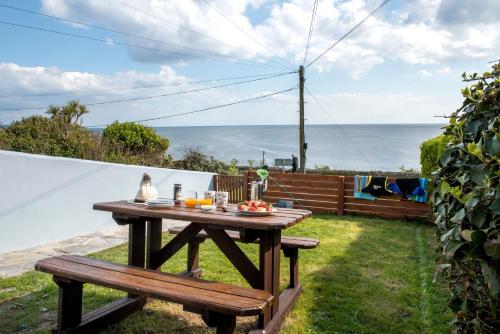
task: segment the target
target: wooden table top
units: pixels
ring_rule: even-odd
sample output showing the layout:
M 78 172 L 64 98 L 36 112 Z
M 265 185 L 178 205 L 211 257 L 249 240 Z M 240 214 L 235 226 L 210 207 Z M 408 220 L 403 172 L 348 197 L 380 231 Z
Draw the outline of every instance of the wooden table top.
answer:
M 186 221 L 190 222 L 221 226 L 225 228 L 238 229 L 258 229 L 262 230 L 285 229 L 298 223 L 311 215 L 311 211 L 305 210 L 278 208 L 278 211 L 269 216 L 257 217 L 242 216 L 231 212 L 224 212 L 219 208 L 214 213 L 205 213 L 200 210 L 202 209 L 181 207 L 163 208 L 149 208 L 145 205 L 130 204 L 125 201 L 95 203 L 93 207 L 96 210 L 111 212 L 114 214 L 133 217 L 152 218 L 161 218 Z M 231 206 L 227 209 L 235 210 L 236 206 Z

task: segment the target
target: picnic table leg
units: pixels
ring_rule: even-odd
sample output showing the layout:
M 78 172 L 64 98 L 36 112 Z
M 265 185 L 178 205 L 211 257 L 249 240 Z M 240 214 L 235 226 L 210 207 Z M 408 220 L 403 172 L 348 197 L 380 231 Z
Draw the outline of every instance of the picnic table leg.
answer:
M 147 223 L 147 232 L 146 255 L 146 268 L 150 269 L 154 269 L 154 265 L 152 259 L 152 255 L 160 250 L 162 246 L 162 219 L 150 218 Z
M 273 316 L 279 309 L 279 293 L 280 271 L 280 260 L 281 238 L 281 230 L 277 229 L 264 232 L 260 239 L 259 251 L 260 275 L 261 279 L 260 284 L 260 288 L 271 293 L 274 297 L 272 308 L 259 317 L 259 328 L 264 328 L 269 323 Z
M 298 249 L 296 248 L 290 249 L 292 248 L 284 248 L 283 250 L 284 256 L 289 258 L 290 260 L 290 271 L 289 276 L 290 274 L 289 283 L 289 288 L 293 288 L 297 287 L 299 283 L 298 276 Z
M 128 264 L 130 265 L 144 268 L 145 264 L 145 220 L 139 220 L 129 224 L 129 234 L 128 257 Z
M 83 283 L 64 279 L 54 276 L 53 279 L 59 288 L 58 303 L 57 326 L 56 333 L 62 333 L 66 330 L 76 326 L 81 322 L 82 316 L 82 291 Z
M 187 268 L 185 273 L 183 273 L 183 276 L 188 276 L 196 278 L 201 278 L 202 271 L 199 266 L 199 244 L 204 241 L 196 239 L 189 242 L 187 252 L 188 250 L 187 259 Z

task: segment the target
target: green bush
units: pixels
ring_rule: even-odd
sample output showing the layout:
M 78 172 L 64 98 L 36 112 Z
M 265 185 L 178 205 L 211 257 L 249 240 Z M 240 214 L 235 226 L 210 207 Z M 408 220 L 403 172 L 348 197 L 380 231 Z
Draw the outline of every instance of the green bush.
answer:
M 10 137 L 6 130 L 4 128 L 0 128 L 0 150 L 6 150 L 10 149 Z
M 442 154 L 446 146 L 450 139 L 448 136 L 440 135 L 433 138 L 427 140 L 422 143 L 420 147 L 420 155 L 421 173 L 423 177 L 431 177 L 432 172 L 436 171 L 439 167 L 439 161 Z
M 433 174 L 433 184 L 432 205 L 439 238 L 442 263 L 441 268 L 446 270 L 452 294 L 449 305 L 451 309 L 456 315 L 455 324 L 458 333 L 497 333 L 500 323 L 500 179 L 500 64 L 493 65 L 493 71 L 480 75 L 463 76 L 465 81 L 474 83 L 461 91 L 465 99 L 463 105 L 450 119 L 450 125 L 446 127 L 445 133 L 450 139 L 450 143 L 444 151 L 440 159 L 441 168 Z
M 201 152 L 201 150 L 197 147 L 186 147 L 183 159 L 175 161 L 171 164 L 173 168 L 197 171 L 211 172 L 216 173 L 222 175 L 237 175 L 238 173 L 237 165 L 238 161 L 233 159 L 230 164 L 227 164 L 222 161 L 216 159 L 212 156 L 209 157 Z
M 103 137 L 108 139 L 112 142 L 121 145 L 132 152 L 137 153 L 150 153 L 155 154 L 160 153 L 163 155 L 169 146 L 169 140 L 156 133 L 156 132 L 153 128 L 132 122 L 118 123 L 120 122 L 114 122 L 114 123 L 105 128 L 103 132 Z
M 4 134 L 0 133 L 0 148 L 21 152 L 82 159 L 129 164 L 137 164 L 153 166 L 161 166 L 163 162 L 163 157 L 159 157 L 154 155 L 149 152 L 132 152 L 124 147 L 121 143 L 114 142 L 94 132 L 75 124 L 67 123 L 63 120 L 59 118 L 49 118 L 41 116 L 32 116 L 12 123 L 7 129 L 3 130 Z

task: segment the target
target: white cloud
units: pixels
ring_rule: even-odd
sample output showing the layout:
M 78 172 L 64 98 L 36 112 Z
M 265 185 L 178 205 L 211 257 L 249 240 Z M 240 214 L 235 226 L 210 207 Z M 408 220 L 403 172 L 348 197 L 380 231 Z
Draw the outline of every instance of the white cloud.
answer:
M 437 74 L 447 75 L 450 74 L 452 72 L 451 67 L 447 66 L 444 67 L 439 69 L 434 72 Z
M 160 94 L 211 86 L 214 83 L 194 84 L 177 87 L 168 86 L 144 89 L 126 89 L 132 86 L 145 86 L 184 83 L 190 79 L 176 74 L 172 68 L 164 66 L 156 73 L 129 71 L 106 75 L 84 72 L 71 72 L 52 67 L 25 67 L 10 63 L 0 63 L 0 90 L 8 93 L 9 97 L 0 96 L 0 108 L 12 107 L 48 106 L 50 104 L 64 104 L 68 99 L 78 97 L 82 103 L 87 103 Z M 316 95 L 338 123 L 426 123 L 443 121 L 432 116 L 451 113 L 460 102 L 460 96 L 428 96 L 423 94 L 407 93 L 394 94 L 338 93 L 339 94 Z M 275 90 L 263 89 L 257 85 L 241 88 L 229 88 L 202 91 L 186 95 L 164 97 L 143 101 L 101 105 L 89 107 L 91 112 L 84 120 L 84 125 L 107 124 L 116 120 L 127 121 L 167 115 L 213 106 L 266 94 Z M 152 122 L 149 124 L 157 126 L 220 125 L 263 124 L 295 124 L 297 120 L 297 90 L 286 94 L 274 96 L 261 100 L 206 112 Z M 331 123 L 312 99 L 307 97 L 306 116 L 308 124 Z M 44 110 L 34 111 L 0 111 L 0 122 L 7 123 L 34 114 L 42 114 Z M 50 93 L 55 91 L 74 92 L 74 95 L 42 95 L 25 98 L 13 95 Z
M 448 98 L 440 96 L 432 96 L 418 95 L 410 93 L 400 94 L 379 94 L 357 93 L 350 93 L 348 94 L 336 94 L 316 95 L 317 98 L 324 107 L 337 123 L 345 123 L 349 124 L 356 123 L 378 124 L 401 123 L 442 123 L 443 119 L 434 117 L 434 116 L 452 113 L 460 101 L 452 98 Z M 307 104 L 307 108 L 306 113 L 309 123 L 332 123 L 330 119 L 321 110 L 315 103 L 312 102 Z
M 451 68 L 452 67 L 447 66 L 436 69 L 423 69 L 418 71 L 417 73 L 419 76 L 426 77 L 431 77 L 437 75 L 444 76 L 452 74 L 453 72 Z
M 417 74 L 423 77 L 428 77 L 432 76 L 432 73 L 427 70 L 424 69 L 419 71 L 418 70 Z
M 155 85 L 187 82 L 187 78 L 177 75 L 173 69 L 168 66 L 162 66 L 158 73 L 148 73 L 132 71 L 122 72 L 118 72 L 113 75 L 104 75 L 86 72 L 64 71 L 56 67 L 27 67 L 12 63 L 0 63 L 0 76 L 3 78 L 0 81 L 0 90 L 10 95 L 37 93 L 48 93 L 56 91 L 71 92 L 92 91 L 93 95 L 106 90 L 106 94 L 119 94 L 123 89 L 133 86 Z
M 0 109 L 40 107 L 42 110 L 0 111 L 0 123 L 6 123 L 35 114 L 43 114 L 47 105 L 54 104 L 62 105 L 70 99 L 78 99 L 85 104 L 104 101 L 110 101 L 165 94 L 213 86 L 220 84 L 212 82 L 195 84 L 187 82 L 198 80 L 179 76 L 170 66 L 162 66 L 159 72 L 153 73 L 132 71 L 120 72 L 109 75 L 81 72 L 68 72 L 55 67 L 26 67 L 11 63 L 0 63 L 0 92 Z M 260 88 L 256 86 L 246 86 L 244 91 L 230 87 L 219 89 L 201 91 L 184 95 L 175 95 L 131 102 L 89 106 L 91 112 L 84 120 L 84 125 L 107 124 L 116 120 L 128 121 L 173 114 L 219 105 L 270 93 L 275 91 Z M 296 91 L 290 94 L 267 98 L 255 108 L 256 104 L 250 103 L 208 111 L 202 114 L 195 114 L 153 122 L 154 125 L 218 125 L 222 123 L 233 124 L 241 124 L 243 114 L 245 118 L 245 123 L 261 123 L 264 119 L 271 124 L 279 124 L 287 120 L 296 108 Z M 51 95 L 53 92 L 60 92 L 64 94 Z M 248 119 L 248 113 L 252 113 L 252 118 Z M 150 86 L 142 89 L 136 86 Z M 223 120 L 217 115 L 224 115 Z M 294 104 L 289 103 L 290 97 Z
M 346 70 L 355 78 L 360 78 L 372 68 L 390 59 L 419 65 L 440 64 L 451 60 L 488 59 L 500 53 L 500 22 L 495 18 L 500 2 L 496 0 L 474 1 L 442 0 L 409 0 L 399 4 L 389 12 L 383 10 L 372 17 L 360 28 L 313 67 L 320 71 Z M 111 1 L 91 0 L 84 1 L 68 0 L 42 0 L 43 10 L 47 13 L 98 24 L 115 29 L 187 46 L 203 49 L 233 57 L 256 60 L 269 59 L 271 54 L 240 32 L 202 1 L 189 0 L 179 1 L 133 0 L 126 3 L 174 23 L 170 24 Z M 253 27 L 245 13 L 249 7 L 259 8 L 267 0 L 212 0 L 213 4 L 235 23 L 270 49 L 272 53 L 292 60 L 296 64 L 301 64 L 309 26 L 311 0 L 290 0 L 282 2 L 269 2 L 270 8 L 269 16 Z M 331 0 L 320 2 L 308 60 L 314 59 L 338 38 L 368 14 L 379 3 L 372 0 L 352 0 L 338 1 Z M 129 49 L 130 55 L 137 61 L 164 63 L 191 62 L 190 58 L 145 50 Z M 155 48 L 165 48 L 161 43 L 131 40 L 135 43 Z M 228 44 L 203 37 L 193 31 L 199 32 Z M 190 30 L 177 28 L 176 24 L 182 25 Z

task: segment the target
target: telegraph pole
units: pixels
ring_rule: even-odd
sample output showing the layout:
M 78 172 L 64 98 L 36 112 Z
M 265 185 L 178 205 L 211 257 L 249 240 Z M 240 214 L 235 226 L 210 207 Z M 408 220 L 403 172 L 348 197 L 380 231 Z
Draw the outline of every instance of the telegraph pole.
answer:
M 304 122 L 304 86 L 305 82 L 304 71 L 304 66 L 300 66 L 299 69 L 299 119 L 300 117 L 299 124 L 299 142 L 300 162 L 299 171 L 303 174 L 305 171 L 305 164 L 306 160 L 305 149 L 305 145 Z

